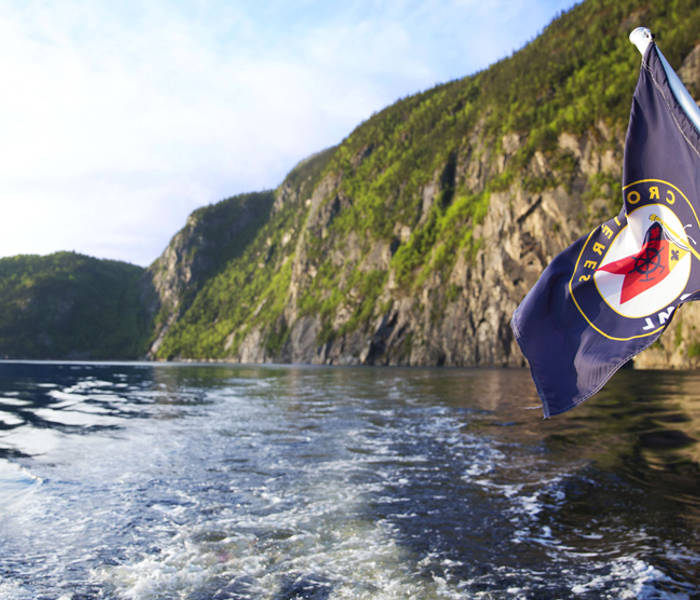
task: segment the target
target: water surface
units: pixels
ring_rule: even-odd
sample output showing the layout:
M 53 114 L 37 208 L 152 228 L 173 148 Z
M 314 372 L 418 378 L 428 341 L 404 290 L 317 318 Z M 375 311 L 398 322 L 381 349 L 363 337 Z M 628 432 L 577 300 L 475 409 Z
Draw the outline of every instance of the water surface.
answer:
M 0 372 L 0 599 L 221 599 L 592 598 L 692 598 L 700 596 L 700 373 L 621 371 L 599 395 L 567 414 L 544 420 L 527 370 L 502 370 L 275 367 L 204 365 L 2 363 Z

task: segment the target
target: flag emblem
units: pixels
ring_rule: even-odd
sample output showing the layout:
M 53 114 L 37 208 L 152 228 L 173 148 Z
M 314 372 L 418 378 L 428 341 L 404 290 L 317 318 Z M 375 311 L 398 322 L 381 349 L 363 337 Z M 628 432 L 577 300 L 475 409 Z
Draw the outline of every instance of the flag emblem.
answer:
M 625 186 L 627 211 L 610 220 L 591 233 L 582 246 L 569 285 L 570 293 L 578 310 L 591 327 L 606 338 L 613 340 L 628 340 L 656 335 L 663 329 L 680 301 L 685 300 L 692 271 L 693 251 L 687 230 L 700 231 L 700 222 L 693 206 L 681 189 L 663 180 L 645 179 Z
M 673 211 L 661 204 L 649 204 L 633 211 L 628 217 L 628 226 L 614 239 L 594 275 L 595 284 L 601 296 L 610 308 L 620 315 L 628 318 L 645 317 L 664 308 L 682 294 L 686 288 L 690 274 L 692 257 L 685 228 Z M 634 228 L 640 233 L 635 233 Z
M 641 293 L 651 288 L 662 281 L 670 272 L 679 259 L 677 248 L 671 254 L 668 242 L 663 239 L 664 232 L 660 224 L 654 223 L 647 231 L 644 243 L 640 251 L 636 254 L 617 260 L 599 267 L 598 272 L 603 272 L 621 275 L 623 276 L 621 292 L 619 296 L 619 303 L 623 304 L 636 297 Z

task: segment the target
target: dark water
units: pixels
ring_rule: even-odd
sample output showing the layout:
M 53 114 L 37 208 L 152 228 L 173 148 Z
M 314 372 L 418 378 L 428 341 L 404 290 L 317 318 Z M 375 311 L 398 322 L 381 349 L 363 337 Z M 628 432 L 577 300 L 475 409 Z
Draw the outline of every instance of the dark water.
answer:
M 0 599 L 205 599 L 610 598 L 700 598 L 700 372 L 620 372 L 601 394 L 571 412 L 545 422 L 526 370 L 401 369 L 0 363 Z

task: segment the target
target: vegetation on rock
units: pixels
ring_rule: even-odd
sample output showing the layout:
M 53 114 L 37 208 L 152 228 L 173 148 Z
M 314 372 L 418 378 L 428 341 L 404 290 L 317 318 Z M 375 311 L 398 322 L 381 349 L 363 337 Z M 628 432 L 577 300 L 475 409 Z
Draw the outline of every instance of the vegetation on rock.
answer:
M 160 358 L 188 357 L 253 358 L 257 360 L 290 360 L 296 351 L 289 345 L 296 324 L 315 322 L 313 341 L 300 355 L 306 360 L 363 362 L 361 346 L 350 342 L 354 332 L 366 345 L 376 333 L 376 324 L 400 304 L 410 327 L 387 362 L 412 362 L 403 343 L 410 332 L 414 343 L 424 343 L 430 328 L 422 315 L 428 311 L 433 328 L 443 318 L 450 303 L 474 310 L 463 297 L 471 293 L 469 281 L 453 277 L 459 260 L 474 266 L 485 244 L 506 241 L 486 238 L 482 228 L 494 197 L 520 197 L 533 202 L 544 193 L 562 189 L 579 208 L 567 216 L 566 232 L 578 234 L 619 210 L 622 142 L 639 66 L 639 55 L 626 37 L 635 26 L 646 25 L 659 34 L 659 43 L 671 63 L 679 65 L 697 42 L 700 8 L 695 2 L 640 3 L 636 1 L 588 0 L 556 18 L 537 38 L 516 53 L 481 72 L 398 101 L 359 126 L 337 148 L 327 151 L 306 166 L 313 174 L 297 168 L 275 193 L 280 205 L 242 255 L 206 284 L 180 321 L 168 332 L 158 354 Z M 543 260 L 574 239 L 562 234 L 551 249 L 541 250 Z M 344 356 L 328 357 L 328 345 L 345 346 Z M 606 165 L 581 163 L 598 161 L 607 152 L 611 158 Z M 578 148 L 562 143 L 562 135 L 574 140 Z M 480 277 L 475 267 L 465 279 Z M 249 353 L 247 343 L 253 343 L 258 352 Z M 563 225 L 550 223 L 555 233 Z
M 627 34 L 639 24 L 651 28 L 670 63 L 678 68 L 691 56 L 697 57 L 700 5 L 694 1 L 587 0 L 560 15 L 524 48 L 479 73 L 407 97 L 371 116 L 338 145 L 302 161 L 276 190 L 237 196 L 196 211 L 142 278 L 140 296 L 134 283 L 142 275 L 121 266 L 126 327 L 117 327 L 111 303 L 77 327 L 83 337 L 71 337 L 62 317 L 58 299 L 47 300 L 43 322 L 32 312 L 39 288 L 25 296 L 20 279 L 35 268 L 29 258 L 6 259 L 19 279 L 3 289 L 4 316 L 0 339 L 15 354 L 64 356 L 88 346 L 82 341 L 90 327 L 103 333 L 97 355 L 142 354 L 146 334 L 150 356 L 161 359 L 214 358 L 247 361 L 294 361 L 340 363 L 484 365 L 523 363 L 508 324 L 513 310 L 549 260 L 586 230 L 620 211 L 623 141 L 640 59 Z M 63 281 L 73 272 L 81 283 L 68 297 L 90 316 L 98 296 L 117 297 L 114 264 L 99 262 L 104 283 L 86 267 L 65 269 L 57 258 L 47 257 L 45 281 Z M 699 354 L 690 324 L 675 336 L 675 346 L 693 355 Z M 700 73 L 688 67 L 684 75 L 691 93 L 700 92 Z M 51 331 L 51 351 L 42 338 Z

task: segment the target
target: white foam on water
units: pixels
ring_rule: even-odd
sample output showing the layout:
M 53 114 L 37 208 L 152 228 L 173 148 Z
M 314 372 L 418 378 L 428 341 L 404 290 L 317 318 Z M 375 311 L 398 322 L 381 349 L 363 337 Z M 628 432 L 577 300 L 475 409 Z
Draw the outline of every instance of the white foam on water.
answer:
M 334 443 L 349 441 L 365 449 L 365 453 L 349 451 L 345 456 L 302 466 L 296 473 L 296 485 L 281 484 L 277 477 L 270 477 L 250 490 L 250 508 L 232 505 L 194 526 L 190 521 L 178 527 L 175 535 L 153 542 L 160 550 L 149 554 L 136 553 L 123 563 L 94 570 L 95 582 L 113 590 L 118 597 L 146 600 L 170 596 L 182 597 L 205 592 L 208 585 L 216 585 L 218 589 L 240 588 L 244 597 L 267 599 L 275 598 L 291 586 L 327 589 L 331 599 L 392 600 L 411 598 L 463 598 L 464 587 L 448 576 L 450 568 L 461 566 L 456 560 L 442 563 L 442 574 L 425 575 L 423 563 L 417 566 L 417 557 L 397 541 L 397 532 L 387 520 L 367 518 L 367 494 L 378 495 L 390 485 L 393 491 L 388 500 L 402 502 L 396 491 L 412 482 L 400 473 L 405 468 L 421 467 L 430 459 L 421 453 L 400 454 L 386 433 L 380 438 L 365 430 L 349 428 Z M 266 468 L 281 473 L 292 472 L 300 466 L 279 456 L 275 462 L 266 461 Z M 418 518 L 417 513 L 397 510 L 391 517 L 398 520 Z M 283 440 L 304 446 L 306 439 L 287 435 Z M 429 560 L 442 560 L 432 555 Z
M 506 460 L 506 456 L 502 451 L 498 449 L 494 443 L 487 443 L 482 439 L 476 438 L 471 436 L 461 442 L 470 450 L 466 468 L 463 477 L 466 481 L 472 481 L 490 473 L 501 463 Z M 488 481 L 484 479 L 481 481 Z
M 0 575 L 0 598 L 3 600 L 35 600 L 36 597 L 33 591 L 13 581 L 5 581 Z
M 191 590 L 195 590 L 210 579 L 215 572 L 213 568 L 216 564 L 215 558 L 201 554 L 185 540 L 180 547 L 174 545 L 161 551 L 158 555 L 145 557 L 141 561 L 116 567 L 112 570 L 99 569 L 93 574 L 100 580 L 112 585 L 120 598 L 139 600 L 181 596 Z
M 604 590 L 606 595 L 614 594 L 621 600 L 649 600 L 662 597 L 666 600 L 682 600 L 689 599 L 689 595 L 682 592 L 677 593 L 666 592 L 661 595 L 658 589 L 654 584 L 661 582 L 671 582 L 672 580 L 659 570 L 646 562 L 633 557 L 621 557 L 610 562 L 609 573 L 602 575 L 593 575 L 590 580 L 572 585 L 572 593 L 579 595 L 600 593 Z
M 119 415 L 132 411 L 151 415 L 124 420 L 118 434 L 60 435 L 46 458 L 27 462 L 51 477 L 23 481 L 24 473 L 15 472 L 23 498 L 11 515 L 15 544 L 34 543 L 47 555 L 28 556 L 61 587 L 66 571 L 83 568 L 89 580 L 82 582 L 113 600 L 232 597 L 266 600 L 287 597 L 326 597 L 332 600 L 395 600 L 409 598 L 454 598 L 533 597 L 533 591 L 547 590 L 549 573 L 497 565 L 475 578 L 464 555 L 428 540 L 412 546 L 409 535 L 429 536 L 432 531 L 420 521 L 438 522 L 435 512 L 453 502 L 468 502 L 470 492 L 495 516 L 506 521 L 503 543 L 512 557 L 532 545 L 548 562 L 548 567 L 576 593 L 615 598 L 683 598 L 657 594 L 665 575 L 645 561 L 629 556 L 605 559 L 572 547 L 552 519 L 566 502 L 566 476 L 543 459 L 489 437 L 464 433 L 465 420 L 443 406 L 430 408 L 397 395 L 397 407 L 373 411 L 352 399 L 334 406 L 326 389 L 316 390 L 307 403 L 267 390 L 274 384 L 240 380 L 241 392 L 232 388 L 207 393 L 208 408 L 186 405 L 198 391 L 139 390 L 138 403 L 119 407 Z M 39 413 L 54 422 L 74 411 L 95 424 L 104 416 L 100 402 L 120 402 L 92 379 L 64 390 L 62 404 Z M 26 581 L 0 581 L 0 599 L 21 600 L 38 596 Z M 452 488 L 442 489 L 430 477 L 447 468 L 466 496 L 451 499 Z M 639 531 L 640 543 L 649 543 L 649 537 Z
M 330 590 L 329 598 L 340 600 L 403 600 L 407 598 L 460 598 L 462 594 L 441 577 L 424 578 L 410 571 L 411 557 L 393 541 L 391 531 L 381 524 L 352 520 L 343 527 L 327 531 L 303 531 L 284 540 L 266 540 L 264 536 L 246 536 L 227 538 L 215 544 L 202 545 L 194 543 L 183 533 L 176 536 L 172 545 L 156 555 L 111 569 L 101 569 L 95 576 L 114 589 L 118 596 L 131 600 L 152 600 L 165 597 L 184 597 L 199 592 L 215 578 L 220 586 L 233 586 L 243 581 L 250 597 L 268 600 L 279 596 L 281 590 L 296 578 L 313 586 Z M 332 534 L 335 543 L 325 547 L 321 537 Z

